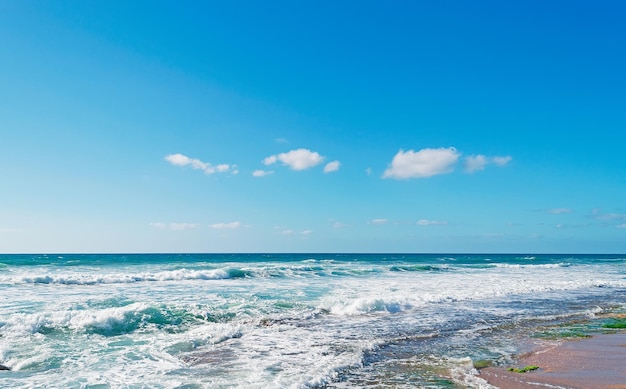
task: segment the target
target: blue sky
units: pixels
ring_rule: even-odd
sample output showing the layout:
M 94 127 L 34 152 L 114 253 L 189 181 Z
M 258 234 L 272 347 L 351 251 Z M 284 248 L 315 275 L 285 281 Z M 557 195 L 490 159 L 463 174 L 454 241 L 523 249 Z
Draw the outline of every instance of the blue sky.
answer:
M 538 1 L 334 2 L 53 1 L 7 0 L 0 2 L 0 252 L 419 252 L 626 253 L 626 248 L 626 5 L 622 2 Z

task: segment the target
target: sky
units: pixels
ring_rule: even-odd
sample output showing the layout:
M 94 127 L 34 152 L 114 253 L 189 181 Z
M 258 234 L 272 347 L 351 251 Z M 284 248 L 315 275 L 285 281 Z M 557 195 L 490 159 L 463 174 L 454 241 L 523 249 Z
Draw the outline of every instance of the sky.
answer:
M 207 252 L 582 253 L 626 253 L 626 17 L 626 3 L 619 1 L 305 1 L 64 1 L 1 0 L 0 11 L 0 253 Z

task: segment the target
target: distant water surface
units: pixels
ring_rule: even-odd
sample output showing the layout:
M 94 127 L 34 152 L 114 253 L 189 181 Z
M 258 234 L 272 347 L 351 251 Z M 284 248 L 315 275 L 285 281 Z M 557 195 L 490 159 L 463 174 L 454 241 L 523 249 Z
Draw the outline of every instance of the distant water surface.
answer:
M 472 362 L 483 359 L 503 364 L 518 350 L 518 339 L 543 326 L 571 322 L 626 308 L 626 255 L 509 255 L 303 254 L 94 254 L 86 255 L 65 254 L 59 255 L 0 255 L 0 363 L 12 369 L 0 372 L 0 386 L 15 388 L 355 388 L 367 387 L 490 388 L 472 368 Z

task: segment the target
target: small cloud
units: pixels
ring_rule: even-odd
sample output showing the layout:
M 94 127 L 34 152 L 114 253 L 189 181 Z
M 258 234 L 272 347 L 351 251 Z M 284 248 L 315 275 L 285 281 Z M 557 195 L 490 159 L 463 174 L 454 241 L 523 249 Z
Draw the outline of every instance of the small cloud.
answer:
M 264 177 L 270 175 L 274 173 L 274 171 L 256 170 L 251 174 L 255 177 Z
M 286 235 L 290 236 L 297 235 L 306 236 L 310 235 L 315 231 L 311 230 L 305 230 L 298 232 L 294 231 L 294 230 L 282 227 L 275 227 L 275 230 L 279 233 L 283 235 Z
M 263 164 L 268 165 L 270 165 L 276 163 L 278 159 L 277 155 L 271 155 L 273 156 L 269 156 L 263 159 Z
M 389 168 L 388 167 L 381 178 L 405 179 L 414 178 L 424 178 L 436 175 L 451 173 L 460 155 L 454 147 L 449 148 L 437 148 L 439 149 L 426 148 L 416 152 L 412 150 L 404 151 L 400 150 L 394 157 Z
M 174 231 L 186 230 L 191 229 L 196 229 L 200 227 L 200 224 L 196 223 L 172 223 L 152 222 L 154 223 L 149 223 L 150 226 L 159 229 L 168 229 Z
M 433 220 L 421 219 L 416 222 L 416 224 L 421 226 L 440 225 L 446 225 L 449 223 L 446 221 L 441 221 Z
M 215 229 L 224 230 L 231 229 L 237 229 L 241 227 L 242 226 L 241 222 L 237 221 L 233 222 L 225 223 L 216 223 L 209 226 L 210 228 Z
M 484 155 L 477 155 L 475 156 L 470 156 L 465 158 L 465 169 L 468 173 L 472 173 L 476 171 L 484 170 L 484 169 L 488 162 Z
M 324 168 L 324 173 L 327 173 L 337 171 L 339 170 L 340 166 L 341 165 L 339 161 L 333 161 L 326 164 L 326 166 Z
M 372 174 L 372 172 L 373 172 L 371 168 L 367 168 L 365 171 L 368 176 Z
M 510 156 L 496 156 L 491 159 L 494 164 L 498 166 L 506 166 L 512 159 L 512 157 Z
M 599 220 L 626 220 L 626 214 L 612 213 L 608 213 L 606 214 L 597 209 L 593 209 L 591 217 L 594 219 Z
M 565 214 L 572 213 L 573 211 L 572 209 L 568 208 L 557 208 L 555 209 L 551 209 L 547 210 L 548 213 L 557 215 L 560 214 Z
M 388 223 L 388 219 L 384 219 L 380 218 L 382 219 L 374 219 L 369 222 L 369 224 L 377 225 L 381 225 L 386 224 Z
M 340 229 L 348 226 L 347 225 L 347 224 L 342 223 L 337 221 L 335 221 L 332 226 L 332 227 L 336 229 Z
M 506 166 L 513 158 L 509 156 L 498 156 L 490 158 L 480 154 L 478 155 L 473 155 L 465 158 L 465 168 L 466 172 L 471 173 L 477 171 L 484 170 L 488 164 L 494 164 L 500 167 Z
M 275 141 L 277 143 L 283 144 L 288 143 L 288 140 L 284 138 L 276 138 Z
M 197 229 L 200 225 L 196 223 L 170 223 L 170 229 L 173 230 L 180 230 Z
M 616 228 L 622 229 L 626 229 L 626 223 L 624 223 L 617 225 Z
M 302 148 L 270 156 L 265 158 L 262 162 L 266 165 L 270 165 L 280 161 L 284 165 L 292 169 L 297 171 L 309 169 L 322 163 L 325 158 L 318 153 L 307 149 Z
M 216 166 L 216 170 L 219 172 L 225 172 L 229 170 L 230 168 L 231 167 L 227 164 L 220 164 Z
M 222 164 L 218 164 L 216 167 L 207 162 L 204 162 L 198 159 L 193 159 L 180 153 L 165 155 L 165 160 L 171 164 L 175 166 L 183 167 L 190 166 L 192 169 L 201 170 L 206 174 L 213 174 L 217 172 L 222 173 L 230 171 L 234 174 L 238 174 L 237 165 Z

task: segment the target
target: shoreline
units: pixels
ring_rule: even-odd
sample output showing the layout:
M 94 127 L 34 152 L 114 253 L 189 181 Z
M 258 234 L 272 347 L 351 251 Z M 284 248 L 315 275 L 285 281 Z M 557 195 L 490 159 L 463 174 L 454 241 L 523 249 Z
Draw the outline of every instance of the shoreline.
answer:
M 491 385 L 504 389 L 552 388 L 563 389 L 626 389 L 626 332 L 605 334 L 596 334 L 588 338 L 565 340 L 552 344 L 541 345 L 530 353 L 521 355 L 513 366 L 496 366 L 479 369 L 479 377 L 485 380 Z M 520 373 L 509 371 L 508 367 L 523 368 L 527 366 L 537 366 L 538 369 L 524 373 Z

